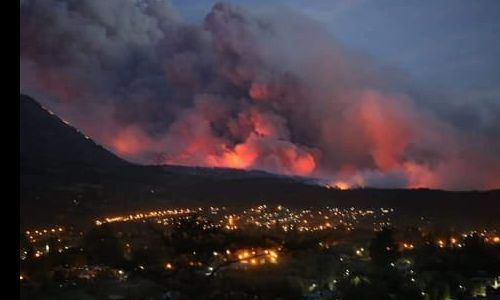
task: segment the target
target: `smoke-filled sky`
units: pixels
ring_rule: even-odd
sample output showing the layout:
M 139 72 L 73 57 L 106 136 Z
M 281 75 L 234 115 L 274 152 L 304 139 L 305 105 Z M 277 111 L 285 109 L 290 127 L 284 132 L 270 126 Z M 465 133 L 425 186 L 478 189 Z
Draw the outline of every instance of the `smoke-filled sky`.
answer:
M 20 0 L 21 92 L 30 94 L 97 141 L 124 158 L 141 163 L 169 164 L 258 169 L 284 174 L 316 177 L 341 186 L 424 187 L 462 190 L 500 188 L 500 42 L 500 23 L 495 16 L 496 1 L 379 1 L 268 1 L 213 3 L 209 1 L 115 0 Z

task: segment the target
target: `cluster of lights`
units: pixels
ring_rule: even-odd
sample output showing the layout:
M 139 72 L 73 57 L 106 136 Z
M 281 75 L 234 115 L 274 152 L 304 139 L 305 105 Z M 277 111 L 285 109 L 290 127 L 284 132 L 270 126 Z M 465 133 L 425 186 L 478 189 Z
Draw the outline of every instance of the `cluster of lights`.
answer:
M 53 236 L 59 234 L 64 231 L 64 228 L 60 226 L 56 226 L 56 227 L 41 229 L 33 230 L 29 231 L 29 230 L 25 232 L 26 235 L 31 243 L 36 243 L 38 239 L 39 240 L 45 238 L 49 236 Z
M 377 210 L 348 208 L 344 209 L 327 207 L 320 209 L 291 209 L 281 205 L 270 207 L 264 204 L 252 208 L 230 212 L 224 207 L 197 208 L 193 209 L 188 208 L 167 210 L 157 210 L 126 215 L 107 217 L 94 221 L 97 226 L 107 223 L 143 221 L 151 219 L 165 226 L 178 224 L 182 218 L 190 218 L 192 214 L 196 213 L 203 219 L 209 219 L 214 222 L 200 223 L 205 230 L 215 227 L 230 230 L 237 230 L 249 227 L 256 227 L 269 230 L 276 229 L 284 231 L 296 230 L 300 232 L 310 232 L 341 228 L 352 230 L 359 224 L 368 220 L 375 229 L 390 224 L 389 214 L 393 213 L 394 209 L 383 209 Z
M 284 231 L 297 230 L 300 232 L 309 232 L 336 229 L 340 226 L 348 230 L 352 230 L 364 220 L 369 219 L 374 220 L 378 218 L 385 218 L 385 220 L 372 222 L 374 227 L 390 224 L 387 215 L 393 212 L 393 209 L 383 209 L 380 211 L 356 209 L 353 207 L 346 209 L 333 208 L 327 207 L 323 209 L 304 209 L 298 210 L 287 208 L 281 205 L 274 207 L 269 207 L 266 205 L 260 205 L 256 207 L 244 210 L 239 214 L 226 215 L 221 224 L 225 229 L 232 230 L 238 229 L 243 227 L 252 226 L 267 229 L 280 229 Z
M 120 269 L 116 269 L 104 266 L 94 265 L 96 266 L 87 266 L 81 267 L 75 267 L 71 268 L 71 274 L 75 276 L 80 279 L 91 280 L 95 278 L 100 274 L 106 272 L 110 272 L 117 280 L 123 281 L 128 278 L 128 274 L 124 271 Z
M 415 248 L 414 244 L 409 242 L 402 242 L 400 245 L 401 250 L 405 251 L 412 250 Z
M 211 264 L 207 269 L 209 271 L 205 273 L 208 277 L 217 268 L 213 265 L 222 264 L 234 265 L 243 267 L 250 266 L 254 267 L 256 266 L 268 264 L 278 264 L 279 252 L 282 248 L 272 249 L 251 248 L 247 249 L 240 249 L 232 251 L 228 249 L 223 252 L 214 251 L 213 254 L 214 259 Z M 201 262 L 194 260 L 188 262 L 189 267 L 195 267 L 200 268 L 206 265 Z M 164 269 L 167 271 L 171 271 L 175 269 L 173 262 L 164 262 Z M 195 251 L 192 255 L 196 255 Z
M 361 248 L 357 249 L 355 253 L 356 253 L 357 256 L 364 256 L 365 252 L 365 250 L 362 246 Z
M 266 263 L 277 264 L 279 255 L 278 254 L 279 250 L 269 249 L 242 249 L 237 251 L 236 251 L 234 255 L 238 260 L 241 264 L 254 266 L 266 264 Z
M 480 232 L 472 231 L 468 233 L 462 233 L 461 238 L 457 237 L 451 237 L 448 241 L 440 239 L 435 242 L 440 248 L 449 247 L 459 247 L 459 248 L 463 247 L 463 240 L 469 237 L 476 235 L 482 239 L 483 239 L 485 243 L 492 244 L 500 244 L 500 236 L 495 232 L 489 232 L 485 230 Z
M 26 235 L 33 248 L 33 252 L 32 254 L 33 258 L 40 258 L 46 255 L 51 251 L 55 251 L 61 253 L 70 248 L 68 244 L 64 245 L 63 237 L 68 237 L 69 232 L 62 226 L 54 226 L 49 228 L 29 230 L 25 231 L 25 236 Z M 24 260 L 28 259 L 29 254 L 26 248 L 20 248 L 20 259 Z M 49 239 L 53 239 L 58 243 L 59 246 L 52 250 L 49 246 Z
M 141 213 L 143 212 L 133 214 L 125 215 L 121 216 L 107 217 L 102 220 L 96 220 L 95 223 L 98 226 L 107 223 L 126 222 L 142 220 L 158 218 L 170 216 L 175 216 L 191 214 L 196 211 L 188 208 L 185 209 L 161 210 L 157 210 Z
M 462 235 L 451 237 L 446 239 L 442 238 L 437 239 L 433 242 L 437 247 L 442 248 L 462 248 L 464 245 L 464 240 L 469 237 L 476 235 L 480 237 L 485 243 L 490 244 L 500 244 L 500 238 L 496 232 L 489 232 L 484 230 L 480 232 L 473 231 L 461 234 Z M 405 251 L 414 250 L 415 246 L 412 242 L 403 241 L 399 242 L 400 250 Z

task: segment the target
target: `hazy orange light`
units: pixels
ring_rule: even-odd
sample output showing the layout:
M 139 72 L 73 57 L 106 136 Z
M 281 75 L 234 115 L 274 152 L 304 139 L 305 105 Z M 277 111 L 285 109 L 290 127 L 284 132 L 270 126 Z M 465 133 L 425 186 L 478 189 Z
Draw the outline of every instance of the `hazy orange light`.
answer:
M 307 175 L 309 174 L 315 169 L 316 165 L 315 161 L 313 157 L 313 156 L 308 153 L 305 154 L 297 157 L 292 166 L 291 167 L 293 172 L 299 175 Z
M 330 185 L 331 186 L 335 187 L 341 190 L 347 190 L 351 187 L 350 186 L 348 183 L 341 181 L 337 181 Z
M 242 169 L 250 167 L 254 162 L 257 157 L 257 154 L 252 148 L 245 144 L 239 144 L 234 147 L 234 150 L 228 150 L 223 154 L 221 158 L 215 158 L 215 165 L 223 167 L 235 168 Z
M 268 87 L 264 84 L 262 83 L 258 83 L 254 82 L 249 90 L 249 94 L 252 99 L 257 100 L 262 100 L 269 96 L 270 92 Z
M 118 154 L 123 155 L 133 155 L 138 153 L 143 150 L 140 139 L 136 133 L 130 130 L 122 131 L 118 136 L 116 136 L 112 142 L 112 147 Z

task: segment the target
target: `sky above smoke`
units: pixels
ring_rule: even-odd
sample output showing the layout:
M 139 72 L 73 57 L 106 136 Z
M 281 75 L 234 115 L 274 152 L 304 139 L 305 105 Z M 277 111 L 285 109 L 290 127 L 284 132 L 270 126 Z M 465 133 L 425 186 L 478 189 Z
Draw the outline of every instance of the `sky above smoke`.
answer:
M 446 98 L 445 93 L 419 90 L 406 75 L 362 52 L 346 46 L 337 40 L 328 27 L 307 15 L 285 6 L 261 6 L 254 9 L 219 3 L 207 9 L 203 18 L 194 22 L 184 20 L 172 5 L 165 1 L 85 0 L 23 0 L 20 5 L 21 91 L 33 96 L 97 141 L 124 158 L 141 163 L 260 169 L 283 174 L 317 177 L 333 184 L 341 182 L 351 186 L 402 187 L 424 187 L 454 189 L 500 188 L 500 106 L 494 101 L 467 107 L 467 111 Z

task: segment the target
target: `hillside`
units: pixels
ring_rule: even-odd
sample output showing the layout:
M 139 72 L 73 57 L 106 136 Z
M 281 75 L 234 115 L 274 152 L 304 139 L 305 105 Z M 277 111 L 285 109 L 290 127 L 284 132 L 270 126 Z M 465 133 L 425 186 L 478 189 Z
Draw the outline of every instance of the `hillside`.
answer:
M 55 223 L 70 220 L 87 220 L 101 214 L 163 206 L 221 205 L 246 206 L 261 203 L 301 206 L 327 205 L 345 207 L 395 207 L 402 215 L 417 218 L 422 215 L 431 216 L 438 219 L 474 220 L 489 223 L 496 222 L 500 213 L 500 191 L 470 192 L 452 192 L 428 190 L 392 190 L 364 189 L 345 191 L 330 189 L 309 183 L 303 178 L 281 176 L 259 171 L 251 171 L 174 166 L 141 166 L 124 161 L 86 137 L 81 133 L 44 109 L 32 98 L 20 95 L 20 192 L 21 218 L 24 224 Z
M 204 202 L 214 199 L 224 201 L 241 201 L 245 203 L 248 197 L 255 199 L 264 199 L 266 195 L 279 194 L 293 186 L 303 188 L 304 184 L 298 184 L 301 179 L 276 175 L 261 171 L 250 171 L 173 166 L 146 166 L 136 165 L 125 161 L 108 151 L 62 120 L 45 109 L 33 99 L 24 95 L 20 95 L 20 177 L 21 213 L 22 217 L 46 220 L 71 217 L 75 214 L 85 216 L 94 215 L 102 211 L 112 211 L 134 209 L 168 203 L 175 205 L 179 203 L 190 204 Z M 307 186 L 308 189 L 317 187 Z

